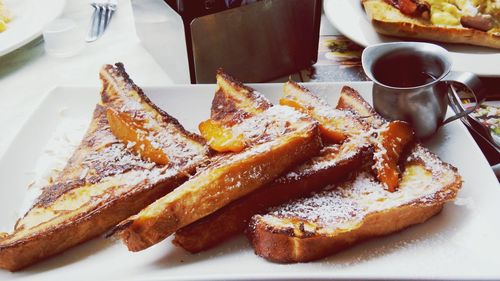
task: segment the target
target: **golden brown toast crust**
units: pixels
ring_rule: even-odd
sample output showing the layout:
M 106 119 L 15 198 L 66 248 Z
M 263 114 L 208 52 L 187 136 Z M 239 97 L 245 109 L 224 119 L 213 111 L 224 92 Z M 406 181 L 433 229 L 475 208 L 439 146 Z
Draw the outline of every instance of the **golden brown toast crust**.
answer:
M 288 107 L 274 106 L 264 97 L 253 89 L 242 84 L 219 69 L 217 76 L 217 88 L 211 111 L 211 119 L 204 121 L 200 127 L 202 134 L 212 146 L 217 141 L 215 149 L 224 152 L 224 142 L 231 142 L 232 153 L 216 156 L 210 165 L 201 169 L 197 175 L 171 193 L 149 206 L 140 213 L 121 223 L 116 229 L 123 241 L 131 251 L 139 251 L 159 242 L 181 228 L 214 212 L 235 200 L 246 195 L 271 181 L 290 168 L 306 160 L 319 152 L 321 145 L 317 124 L 314 120 Z M 217 126 L 223 126 L 223 130 L 231 130 L 231 136 L 239 136 L 245 140 L 245 146 L 236 145 L 232 146 L 233 137 L 222 137 L 223 142 L 219 142 L 221 132 Z
M 249 118 L 270 108 L 272 105 L 268 100 L 254 89 L 243 84 L 232 77 L 221 69 L 218 69 L 216 77 L 217 83 L 217 87 L 212 104 L 211 111 L 211 119 L 220 122 L 226 126 L 230 127 L 241 122 L 245 119 Z
M 113 196 L 108 200 L 99 200 L 99 203 L 89 207 L 85 212 L 69 217 L 52 226 L 25 228 L 18 222 L 15 233 L 0 240 L 0 267 L 13 271 L 21 269 L 31 264 L 61 252 L 71 247 L 100 235 L 119 222 L 130 215 L 139 211 L 145 206 L 163 195 L 169 190 L 173 189 L 187 179 L 186 174 L 177 174 L 154 186 L 144 182 L 135 186 L 133 190 L 128 191 L 120 196 Z M 57 183 L 45 189 L 35 205 L 35 207 L 45 208 L 50 206 L 55 200 L 72 189 L 84 185 L 85 179 L 77 181 L 81 185 L 69 186 L 67 182 Z M 109 176 L 113 177 L 116 173 L 121 174 L 134 169 L 138 171 L 139 167 L 132 164 L 126 164 L 122 166 L 113 165 L 117 172 Z M 94 123 L 105 123 L 106 118 L 102 107 L 97 105 L 94 116 Z M 96 135 L 94 131 L 89 131 L 83 145 L 89 144 L 87 141 Z M 91 181 L 100 182 L 99 178 L 91 177 Z M 109 173 L 106 171 L 100 171 L 100 175 Z M 94 126 L 98 131 L 102 126 Z M 24 229 L 24 233 L 18 233 Z
M 339 99 L 336 108 L 340 110 L 344 110 L 349 111 L 354 113 L 360 117 L 367 123 L 374 127 L 379 127 L 386 122 L 383 117 L 380 116 L 360 95 L 357 91 L 352 88 L 348 86 L 344 86 L 341 90 L 340 98 Z
M 199 124 L 200 133 L 212 149 L 218 152 L 240 152 L 249 145 L 252 140 L 247 138 L 238 132 L 233 130 L 232 128 L 249 118 L 262 113 L 271 107 L 272 105 L 265 97 L 253 89 L 244 85 L 219 69 L 216 76 L 217 84 L 216 92 L 212 103 L 210 119 L 204 121 Z
M 470 28 L 458 27 L 452 27 L 436 26 L 429 22 L 409 17 L 401 13 L 397 9 L 381 0 L 362 0 L 362 4 L 376 31 L 382 34 L 407 38 L 423 40 L 429 40 L 448 43 L 458 43 L 482 46 L 493 48 L 500 48 L 500 36 Z M 397 16 L 392 16 L 387 13 L 380 12 L 388 10 Z
M 123 68 L 106 66 L 101 73 L 106 85 L 103 105 L 97 105 L 89 128 L 81 143 L 53 184 L 45 188 L 33 207 L 16 225 L 15 232 L 0 239 L 0 267 L 13 271 L 18 270 L 33 263 L 56 254 L 99 235 L 129 216 L 136 213 L 186 180 L 190 171 L 194 172 L 197 163 L 204 161 L 207 148 L 195 135 L 186 133 L 176 120 L 169 116 L 154 110 L 155 106 L 146 98 L 137 95 L 141 90 L 127 77 L 123 77 Z M 143 160 L 126 149 L 125 144 L 120 143 L 110 131 L 105 112 L 105 105 L 117 106 L 127 98 L 136 99 L 143 107 L 158 113 L 158 117 L 168 123 L 167 127 L 186 139 L 186 143 L 181 143 L 191 155 L 196 155 L 194 161 L 174 159 L 169 165 L 163 166 Z M 134 92 L 129 98 L 121 94 Z
M 173 243 L 193 253 L 203 251 L 222 243 L 232 236 L 242 233 L 248 225 L 249 220 L 253 215 L 264 212 L 269 208 L 283 203 L 294 198 L 305 196 L 324 187 L 345 177 L 350 171 L 359 169 L 364 161 L 371 152 L 371 147 L 350 143 L 346 143 L 341 146 L 335 145 L 324 148 L 319 156 L 314 157 L 271 183 L 232 203 L 212 214 L 177 231 Z
M 313 235 L 309 237 L 301 238 L 295 238 L 291 232 L 293 231 L 277 231 L 270 229 L 265 223 L 254 223 L 253 229 L 249 238 L 256 254 L 271 261 L 279 263 L 288 263 L 307 262 L 327 257 L 348 247 L 355 243 L 378 236 L 386 235 L 405 228 L 414 224 L 423 223 L 429 218 L 440 212 L 443 204 L 433 206 L 424 206 L 420 207 L 406 206 L 389 211 L 383 214 L 375 214 L 367 217 L 360 228 L 355 231 L 347 232 L 339 234 L 333 237 Z

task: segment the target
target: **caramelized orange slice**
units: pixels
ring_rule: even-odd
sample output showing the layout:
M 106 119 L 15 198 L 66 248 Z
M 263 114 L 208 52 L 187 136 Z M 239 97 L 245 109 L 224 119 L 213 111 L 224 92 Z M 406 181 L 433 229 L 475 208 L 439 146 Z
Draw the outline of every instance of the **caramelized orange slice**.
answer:
M 229 128 L 225 127 L 218 122 L 211 119 L 207 119 L 209 120 L 204 121 L 199 124 L 199 129 L 202 136 L 206 140 L 210 147 L 216 151 L 221 152 L 238 152 L 243 150 L 246 146 L 245 141 L 243 135 L 234 135 L 233 131 Z
M 112 108 L 107 108 L 106 113 L 109 125 L 112 132 L 118 139 L 132 148 L 142 159 L 164 165 L 168 163 L 169 161 L 168 157 L 161 148 L 155 147 L 148 138 L 150 131 L 145 128 L 145 121 L 136 120 L 125 113 L 121 113 Z
M 399 184 L 399 170 L 397 166 L 400 155 L 407 144 L 413 140 L 413 131 L 409 124 L 403 121 L 393 121 L 386 125 L 377 138 L 378 146 L 376 146 L 375 159 L 375 172 L 376 170 L 378 180 L 387 186 L 387 189 L 391 192 L 395 191 Z
M 306 89 L 292 81 L 290 81 L 285 84 L 285 96 L 280 99 L 280 104 L 292 107 L 310 116 L 320 123 L 319 127 L 323 138 L 331 142 L 338 143 L 342 142 L 349 136 L 358 134 L 365 130 L 364 126 L 355 118 L 347 112 L 338 110 L 330 106 L 324 101 Z
M 339 143 L 344 141 L 348 135 L 338 130 L 338 124 L 342 120 L 329 119 L 323 116 L 316 114 L 314 109 L 309 109 L 303 106 L 298 102 L 294 100 L 287 96 L 281 99 L 280 100 L 280 104 L 292 107 L 303 113 L 307 114 L 317 121 L 319 122 L 319 128 L 322 136 L 327 139 L 335 143 Z M 337 123 L 336 125 L 333 123 Z

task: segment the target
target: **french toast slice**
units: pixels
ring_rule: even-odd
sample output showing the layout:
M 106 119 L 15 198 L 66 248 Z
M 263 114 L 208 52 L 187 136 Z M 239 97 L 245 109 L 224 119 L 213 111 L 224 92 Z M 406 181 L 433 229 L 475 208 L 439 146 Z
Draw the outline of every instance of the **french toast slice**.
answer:
M 249 228 L 249 238 L 256 254 L 274 262 L 286 263 L 311 261 L 331 255 L 355 243 L 374 237 L 393 233 L 415 224 L 422 223 L 441 211 L 445 203 L 455 198 L 461 185 L 461 178 L 453 167 L 444 163 L 426 149 L 417 145 L 405 161 L 405 168 L 399 189 L 394 192 L 386 191 L 371 173 L 365 170 L 350 180 L 307 198 L 301 199 L 278 207 L 266 214 L 253 216 Z
M 455 3 L 448 1 L 426 1 L 426 2 L 439 5 L 445 3 L 450 3 L 451 10 L 455 10 L 450 13 L 437 10 L 436 15 L 444 21 L 439 24 L 435 24 L 428 19 L 406 15 L 385 0 L 361 0 L 364 9 L 375 30 L 379 33 L 386 35 L 412 39 L 422 41 L 433 41 L 449 43 L 458 43 L 481 46 L 500 49 L 500 37 L 498 31 L 498 22 L 495 27 L 487 31 L 474 28 L 466 27 L 461 20 L 451 25 L 447 22 L 452 14 L 458 14 L 466 13 L 468 12 L 460 11 Z M 476 10 L 487 5 L 486 3 L 480 4 L 473 4 L 469 2 L 470 6 L 466 6 Z M 492 20 L 497 23 L 500 15 L 496 14 L 483 14 Z M 498 7 L 498 2 L 491 1 L 492 6 Z M 461 1 L 465 5 L 468 1 Z M 431 6 L 431 15 L 433 10 Z
M 246 196 L 235 201 L 214 213 L 206 217 L 178 230 L 175 234 L 174 243 L 192 253 L 203 251 L 218 245 L 238 234 L 242 234 L 247 227 L 251 217 L 256 214 L 262 213 L 271 207 L 287 202 L 291 199 L 306 196 L 323 188 L 327 185 L 343 179 L 352 171 L 360 168 L 362 164 L 372 153 L 371 146 L 353 141 L 340 144 L 335 144 L 324 147 L 319 155 L 296 167 L 264 187 L 260 188 Z
M 247 233 L 256 254 L 272 261 L 281 263 L 306 262 L 326 257 L 363 240 L 396 232 L 412 225 L 424 222 L 441 211 L 446 202 L 454 200 L 461 186 L 461 178 L 455 167 L 441 161 L 438 157 L 419 144 L 413 144 L 408 153 L 402 158 L 404 170 L 398 189 L 393 192 L 387 191 L 368 168 L 358 171 L 348 180 L 340 184 L 333 185 L 309 197 L 295 200 L 274 208 L 265 214 L 252 217 Z M 340 104 L 339 107 L 348 108 L 361 115 L 371 112 L 374 120 L 382 120 L 362 98 L 356 91 L 343 91 L 344 104 Z
M 295 166 L 318 154 L 322 146 L 317 123 L 306 115 L 285 106 L 272 106 L 252 89 L 219 72 L 217 93 L 213 105 L 223 113 L 213 110 L 210 121 L 218 122 L 226 130 L 231 130 L 232 135 L 241 135 L 245 142 L 242 151 L 217 155 L 212 163 L 202 169 L 188 181 L 173 191 L 122 223 L 115 229 L 130 251 L 140 251 L 161 241 L 181 228 L 211 214 L 230 203 L 260 188 Z M 227 104 L 234 101 L 234 107 L 227 112 L 222 105 Z M 205 135 L 209 143 L 221 135 Z
M 12 233 L 0 238 L 0 267 L 8 270 L 15 271 L 100 235 L 131 215 L 136 213 L 186 180 L 190 173 L 194 173 L 197 166 L 206 160 L 208 149 L 203 140 L 198 136 L 188 132 L 173 118 L 155 106 L 133 82 L 125 72 L 122 64 L 114 66 L 105 65 L 99 74 L 103 83 L 102 93 L 102 103 L 96 106 L 90 125 L 82 141 L 76 149 L 65 167 L 50 185 L 45 187 L 30 210 L 18 221 Z M 120 141 L 112 132 L 106 113 L 110 107 L 123 114 L 133 114 L 139 118 L 156 120 L 150 131 L 156 136 L 161 136 L 155 145 L 168 156 L 168 164 L 162 165 L 144 159 L 133 149 L 133 144 Z

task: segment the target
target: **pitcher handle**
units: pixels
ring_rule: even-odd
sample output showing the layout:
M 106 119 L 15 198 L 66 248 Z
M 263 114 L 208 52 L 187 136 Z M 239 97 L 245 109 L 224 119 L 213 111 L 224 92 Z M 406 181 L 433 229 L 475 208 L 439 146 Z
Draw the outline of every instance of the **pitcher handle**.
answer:
M 453 82 L 459 83 L 467 87 L 474 97 L 476 103 L 475 106 L 468 109 L 464 109 L 459 97 L 456 92 L 452 88 L 448 92 L 448 98 L 450 106 L 456 114 L 456 115 L 450 117 L 443 121 L 442 125 L 446 124 L 453 121 L 467 116 L 478 108 L 484 100 L 485 98 L 483 93 L 484 89 L 482 83 L 478 77 L 474 74 L 470 72 L 462 72 L 450 71 L 446 77 L 442 80 L 449 84 Z M 454 86 L 449 85 L 450 88 Z

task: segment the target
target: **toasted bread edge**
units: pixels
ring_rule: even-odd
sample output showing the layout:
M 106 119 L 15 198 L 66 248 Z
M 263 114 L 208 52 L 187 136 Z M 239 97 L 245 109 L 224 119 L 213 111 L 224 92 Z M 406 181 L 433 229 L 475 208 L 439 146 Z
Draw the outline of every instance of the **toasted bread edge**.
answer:
M 402 18 L 408 18 L 408 21 L 395 21 L 381 20 L 378 14 L 373 14 L 376 12 L 370 9 L 370 5 L 366 5 L 365 2 L 373 2 L 373 0 L 362 1 L 365 9 L 371 21 L 373 26 L 377 32 L 385 35 L 422 40 L 429 40 L 447 43 L 457 43 L 487 47 L 500 49 L 500 36 L 496 36 L 485 32 L 469 28 L 453 27 L 444 27 L 433 25 L 425 25 L 415 24 L 412 19 L 402 14 L 401 15 Z M 390 6 L 387 4 L 382 2 L 379 4 Z

